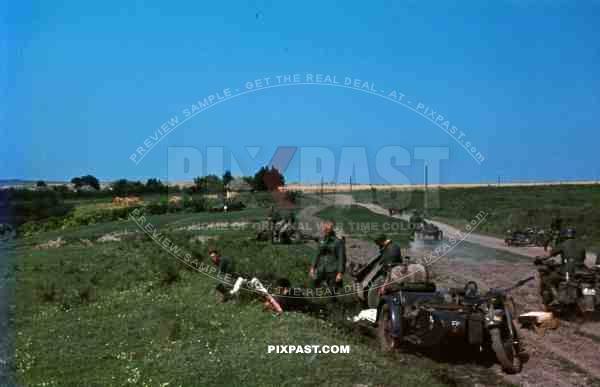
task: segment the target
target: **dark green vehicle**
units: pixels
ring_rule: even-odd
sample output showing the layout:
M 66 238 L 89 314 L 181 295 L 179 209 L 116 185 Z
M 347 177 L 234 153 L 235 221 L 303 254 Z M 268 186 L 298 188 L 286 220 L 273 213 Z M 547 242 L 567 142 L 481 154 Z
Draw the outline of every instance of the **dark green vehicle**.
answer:
M 514 319 L 514 304 L 509 295 L 510 291 L 534 279 L 530 277 L 506 289 L 491 289 L 484 293 L 479 291 L 477 284 L 471 280 L 461 289 L 437 289 L 434 283 L 427 281 L 419 283 L 404 283 L 401 289 L 384 294 L 377 308 L 377 334 L 382 350 L 386 352 L 397 350 L 406 342 L 421 348 L 432 348 L 451 339 L 462 341 L 483 351 L 490 351 L 494 353 L 504 372 L 511 374 L 520 373 L 523 363 L 529 359 L 523 348 Z

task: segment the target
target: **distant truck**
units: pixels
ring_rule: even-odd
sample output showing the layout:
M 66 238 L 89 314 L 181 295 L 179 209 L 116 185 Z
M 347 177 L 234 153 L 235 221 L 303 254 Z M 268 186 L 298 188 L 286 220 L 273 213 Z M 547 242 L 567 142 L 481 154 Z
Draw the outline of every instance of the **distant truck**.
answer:
M 415 230 L 415 236 L 420 239 L 426 239 L 443 240 L 443 233 L 441 229 L 432 223 L 424 221 L 419 224 Z
M 403 209 L 397 208 L 388 208 L 388 212 L 389 216 L 392 216 L 396 214 L 401 214 L 403 213 Z
M 524 230 L 517 230 L 515 231 L 507 230 L 505 240 L 505 244 L 508 246 L 522 247 L 527 246 L 544 246 L 546 242 L 546 239 L 544 230 L 538 230 L 533 227 L 529 227 Z

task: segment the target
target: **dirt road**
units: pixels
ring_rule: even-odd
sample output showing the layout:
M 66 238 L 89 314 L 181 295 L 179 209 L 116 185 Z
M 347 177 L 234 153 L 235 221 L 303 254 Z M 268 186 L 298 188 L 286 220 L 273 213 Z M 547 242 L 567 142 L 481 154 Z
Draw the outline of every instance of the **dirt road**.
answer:
M 509 381 L 522 386 L 581 386 L 600 385 L 600 339 L 600 327 L 597 323 L 580 325 L 573 323 L 563 322 L 557 330 L 547 332 L 543 338 L 530 331 L 522 330 L 522 335 L 531 358 L 519 375 L 504 375 Z M 540 310 L 541 302 L 537 294 L 539 281 L 531 259 L 491 259 L 493 249 L 507 251 L 511 253 L 526 257 L 541 255 L 540 248 L 507 248 L 501 239 L 471 233 L 465 240 L 470 244 L 475 244 L 480 246 L 475 255 L 470 249 L 463 249 L 465 256 L 452 255 L 452 258 L 444 257 L 436 261 L 429 267 L 436 278 L 436 282 L 442 286 L 462 286 L 467 280 L 475 280 L 481 288 L 509 286 L 530 275 L 536 275 L 536 280 L 513 292 L 518 314 L 530 310 Z M 300 216 L 303 222 L 319 222 L 314 213 L 333 203 L 340 205 L 356 204 L 382 215 L 389 215 L 387 210 L 374 204 L 353 202 L 351 196 L 339 194 L 326 199 L 319 205 L 302 210 Z M 377 252 L 370 242 L 347 237 L 349 260 L 357 260 L 372 255 Z M 420 243 L 413 243 L 408 251 L 410 256 L 424 256 L 430 253 L 436 246 Z M 458 230 L 450 225 L 434 222 L 443 230 L 445 235 L 454 235 Z M 460 230 L 465 235 L 467 230 Z M 497 373 L 501 372 L 497 366 Z

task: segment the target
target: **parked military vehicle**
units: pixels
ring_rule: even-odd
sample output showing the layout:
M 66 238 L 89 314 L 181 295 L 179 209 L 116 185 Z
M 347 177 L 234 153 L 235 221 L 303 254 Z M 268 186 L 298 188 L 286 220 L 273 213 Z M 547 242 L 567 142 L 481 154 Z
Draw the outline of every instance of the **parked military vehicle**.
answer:
M 506 234 L 505 240 L 505 244 L 508 246 L 522 247 L 527 246 L 544 246 L 546 243 L 546 238 L 544 230 L 539 230 L 533 227 L 529 227 L 524 230 L 520 230 L 514 231 L 508 230 Z
M 506 289 L 491 289 L 482 295 L 479 291 L 477 284 L 472 281 L 467 283 L 463 289 L 438 290 L 433 282 L 410 283 L 402 284 L 401 289 L 384 295 L 377 309 L 377 333 L 382 351 L 394 351 L 406 342 L 423 348 L 439 346 L 447 339 L 455 338 L 482 350 L 492 350 L 506 373 L 519 373 L 526 358 L 517 329 L 513 322 L 514 304 L 509 296 L 510 290 L 523 285 L 535 277 L 529 277 Z
M 443 240 L 443 233 L 441 229 L 435 225 L 428 222 L 424 221 L 418 225 L 415 230 L 415 236 L 420 239 L 426 239 Z
M 365 265 L 359 265 L 351 263 L 349 273 L 354 281 L 356 292 L 355 290 L 355 295 L 359 302 L 369 308 L 376 308 L 379 303 L 380 297 L 377 290 L 385 282 L 385 268 L 383 262 L 383 256 L 379 254 L 368 259 Z
M 403 209 L 397 208 L 388 208 L 388 212 L 389 216 L 392 216 L 396 214 L 401 214 L 403 213 Z
M 306 241 L 318 241 L 318 238 L 307 233 L 300 229 L 293 219 L 288 218 L 282 219 L 275 223 L 269 220 L 263 222 L 263 226 L 257 234 L 256 239 L 263 241 L 270 241 L 277 244 L 288 244 Z
M 538 257 L 533 261 L 537 268 L 541 278 L 539 291 L 547 309 L 560 316 L 567 317 L 577 314 L 587 317 L 600 309 L 600 266 L 598 265 L 590 269 L 586 269 L 577 271 L 571 275 L 561 272 L 561 265 L 552 259 L 543 260 L 543 257 Z M 563 275 L 563 280 L 559 283 L 557 288 L 552 288 L 545 279 L 552 274 Z
M 425 220 L 422 214 L 418 211 L 413 211 L 409 219 L 409 222 L 414 230 L 417 226 L 418 225 L 424 222 Z

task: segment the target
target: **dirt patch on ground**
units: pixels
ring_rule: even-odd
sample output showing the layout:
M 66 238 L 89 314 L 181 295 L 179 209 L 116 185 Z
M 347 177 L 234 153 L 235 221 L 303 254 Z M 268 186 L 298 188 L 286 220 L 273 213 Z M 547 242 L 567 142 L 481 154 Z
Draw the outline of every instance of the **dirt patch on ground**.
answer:
M 126 237 L 136 233 L 135 232 L 131 232 L 127 230 L 122 230 L 124 231 L 119 231 L 105 234 L 96 240 L 96 241 L 100 243 L 113 242 L 119 242 L 121 241 Z
M 219 239 L 218 236 L 210 236 L 198 235 L 196 236 L 191 238 L 190 241 L 190 242 L 197 243 L 205 243 L 214 240 Z
M 177 231 L 202 231 L 215 230 L 220 231 L 237 230 L 241 230 L 246 229 L 251 226 L 251 222 L 206 222 L 202 223 L 197 223 L 175 229 Z
M 58 239 L 53 240 L 49 240 L 46 242 L 37 245 L 33 248 L 40 250 L 47 249 L 59 248 L 65 245 L 67 242 L 60 237 L 56 238 Z

